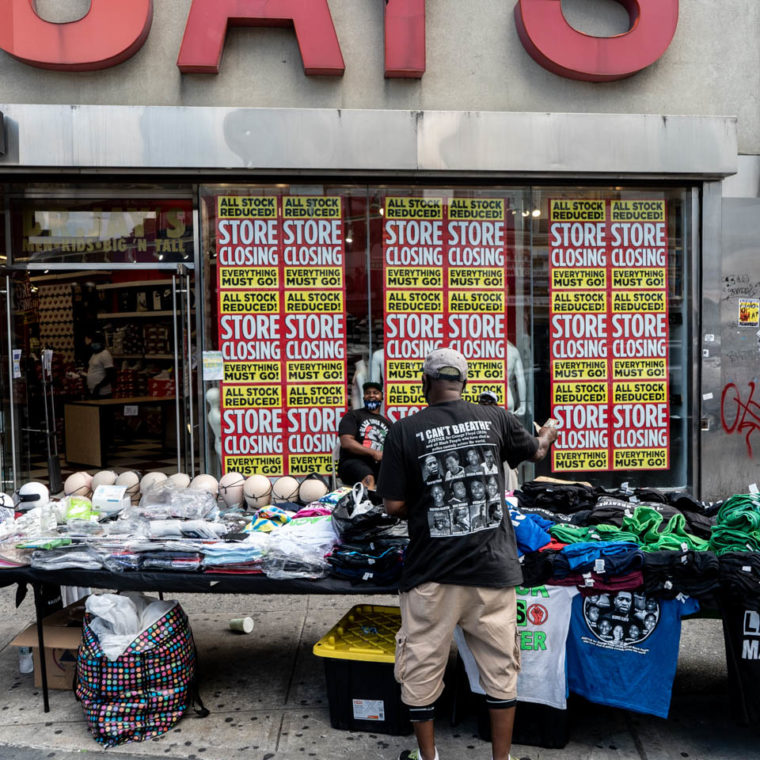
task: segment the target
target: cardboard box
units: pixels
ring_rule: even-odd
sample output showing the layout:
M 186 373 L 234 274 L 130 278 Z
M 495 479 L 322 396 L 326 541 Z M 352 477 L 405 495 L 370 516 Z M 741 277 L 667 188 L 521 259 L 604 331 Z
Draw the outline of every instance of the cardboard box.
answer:
M 43 629 L 48 688 L 53 689 L 72 690 L 77 660 L 77 651 L 81 641 L 85 599 L 79 601 L 46 617 L 43 622 Z M 31 625 L 9 643 L 13 646 L 27 646 L 32 648 L 34 663 L 34 687 L 42 687 L 41 672 L 36 623 Z

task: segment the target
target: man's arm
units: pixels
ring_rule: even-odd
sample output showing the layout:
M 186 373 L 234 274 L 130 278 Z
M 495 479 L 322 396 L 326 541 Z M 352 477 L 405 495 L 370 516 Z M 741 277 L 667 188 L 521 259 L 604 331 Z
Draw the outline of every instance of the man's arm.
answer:
M 534 462 L 539 462 L 546 456 L 552 444 L 557 439 L 557 429 L 555 425 L 545 425 L 540 428 L 537 434 L 537 438 L 539 443 L 538 449 L 530 460 Z
M 393 500 L 384 498 L 383 501 L 384 509 L 388 515 L 402 519 L 407 519 L 408 515 L 406 503 L 405 501 Z
M 339 436 L 341 448 L 354 456 L 368 457 L 376 461 L 381 461 L 382 457 L 382 451 L 377 450 L 361 445 L 351 434 L 343 434 Z

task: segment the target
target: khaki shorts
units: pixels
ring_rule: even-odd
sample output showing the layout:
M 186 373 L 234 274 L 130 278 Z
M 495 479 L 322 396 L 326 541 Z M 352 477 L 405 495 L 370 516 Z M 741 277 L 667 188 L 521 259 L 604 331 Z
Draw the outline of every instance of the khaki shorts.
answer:
M 402 700 L 405 704 L 416 707 L 432 705 L 442 693 L 444 676 L 455 626 L 460 625 L 479 669 L 481 685 L 489 697 L 501 700 L 515 699 L 518 673 L 520 668 L 520 650 L 516 622 L 516 596 L 514 588 L 499 589 L 442 584 L 428 582 L 400 595 L 402 625 L 396 636 L 395 678 L 401 685 Z

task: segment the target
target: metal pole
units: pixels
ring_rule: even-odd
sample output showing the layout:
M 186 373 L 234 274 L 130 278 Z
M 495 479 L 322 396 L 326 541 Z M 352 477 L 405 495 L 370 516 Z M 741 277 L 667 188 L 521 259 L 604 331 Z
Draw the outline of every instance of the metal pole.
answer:
M 6 306 L 8 351 L 9 387 L 9 405 L 10 427 L 12 480 L 14 492 L 18 487 L 17 477 L 18 467 L 18 454 L 16 444 L 16 414 L 13 389 L 14 382 L 13 365 L 12 316 L 11 299 L 12 301 L 11 279 L 9 275 L 6 275 Z
M 174 353 L 175 381 L 175 401 L 176 435 L 177 471 L 182 473 L 181 460 L 181 450 L 180 446 L 181 442 L 180 419 L 181 411 L 180 402 L 179 373 L 178 339 L 177 316 L 177 275 L 175 272 L 172 276 L 173 331 L 174 339 L 173 343 Z
M 191 307 L 191 291 L 190 276 L 188 273 L 185 278 L 185 297 L 184 301 L 186 305 L 186 339 L 185 343 L 186 347 L 185 356 L 187 375 L 187 396 L 189 407 L 189 429 L 190 437 L 189 441 L 190 445 L 189 457 L 190 463 L 190 473 L 191 477 L 195 477 L 194 436 L 194 417 L 193 388 L 192 381 L 193 377 L 192 368 L 192 330 Z

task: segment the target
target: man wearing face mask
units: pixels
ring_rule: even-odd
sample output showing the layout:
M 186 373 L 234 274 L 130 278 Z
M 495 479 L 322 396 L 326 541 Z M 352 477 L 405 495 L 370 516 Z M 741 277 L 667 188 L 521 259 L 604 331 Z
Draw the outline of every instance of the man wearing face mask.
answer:
M 450 349 L 436 349 L 426 357 L 423 367 L 422 388 L 428 407 L 393 424 L 386 440 L 378 487 L 388 514 L 408 520 L 410 540 L 399 585 L 402 624 L 396 638 L 396 678 L 401 684 L 402 701 L 409 707 L 418 747 L 401 753 L 398 760 L 438 760 L 433 728 L 434 704 L 443 691 L 443 679 L 455 625 L 461 626 L 477 664 L 490 713 L 493 760 L 508 760 L 511 743 L 518 671 L 515 587 L 523 582 L 514 533 L 504 502 L 504 479 L 500 467 L 494 475 L 474 471 L 453 482 L 468 485 L 464 510 L 477 511 L 477 519 L 456 523 L 453 512 L 463 506 L 450 504 L 452 533 L 430 531 L 429 512 L 435 507 L 430 484 L 422 477 L 423 464 L 431 455 L 443 460 L 455 454 L 464 461 L 469 450 L 481 461 L 506 461 L 514 468 L 523 460 L 538 461 L 545 457 L 557 434 L 552 424 L 545 425 L 534 438 L 515 417 L 500 406 L 471 404 L 461 397 L 467 381 L 468 365 L 464 355 Z M 484 510 L 487 481 L 495 478 L 499 504 Z
M 362 385 L 364 404 L 363 408 L 349 411 L 342 417 L 338 431 L 341 449 L 338 467 L 338 476 L 344 484 L 349 485 L 361 482 L 369 489 L 374 490 L 383 454 L 384 442 L 391 424 L 380 412 L 383 399 L 382 383 L 369 380 Z
M 85 343 L 91 350 L 86 377 L 88 392 L 94 398 L 111 398 L 116 374 L 112 356 L 106 348 L 103 333 L 95 332 L 85 336 Z

